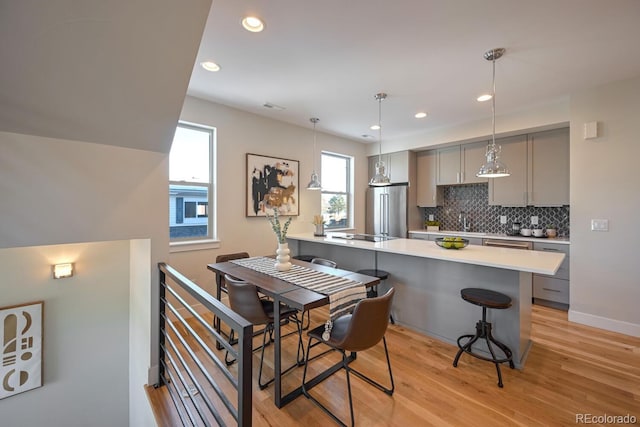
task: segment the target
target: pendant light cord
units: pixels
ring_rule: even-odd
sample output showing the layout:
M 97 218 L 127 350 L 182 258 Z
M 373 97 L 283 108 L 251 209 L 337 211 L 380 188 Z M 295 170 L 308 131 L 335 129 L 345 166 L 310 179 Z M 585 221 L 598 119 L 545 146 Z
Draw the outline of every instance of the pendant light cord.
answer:
M 496 59 L 494 54 L 492 61 L 493 67 L 493 71 L 492 82 L 493 80 L 492 89 L 492 147 L 495 152 L 495 95 L 496 91 L 495 86 L 496 88 L 495 81 L 495 63 Z
M 313 125 L 313 171 L 315 174 L 316 158 L 316 127 L 317 119 L 312 119 Z
M 378 124 L 379 130 L 378 128 L 379 136 L 379 157 L 378 162 L 381 162 L 382 142 L 382 135 L 381 114 L 381 110 L 382 96 L 378 96 L 379 106 L 379 117 Z

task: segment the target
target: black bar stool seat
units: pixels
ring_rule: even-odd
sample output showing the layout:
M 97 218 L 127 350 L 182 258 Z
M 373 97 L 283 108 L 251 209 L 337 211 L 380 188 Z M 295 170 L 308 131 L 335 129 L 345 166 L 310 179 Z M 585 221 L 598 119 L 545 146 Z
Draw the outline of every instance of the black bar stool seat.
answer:
M 487 308 L 496 309 L 508 309 L 511 305 L 511 298 L 501 293 L 485 289 L 477 288 L 466 288 L 461 290 L 461 297 L 466 301 L 475 305 L 481 306 L 483 311 L 482 320 L 477 322 L 475 335 L 463 335 L 458 338 L 457 342 L 459 349 L 454 359 L 453 366 L 457 367 L 458 362 L 463 352 L 471 355 L 479 359 L 494 363 L 496 367 L 498 378 L 498 386 L 502 388 L 503 386 L 500 364 L 508 362 L 511 369 L 514 369 L 514 364 L 512 358 L 512 351 L 504 344 L 496 340 L 492 335 L 492 327 L 491 323 L 486 321 L 486 312 Z M 491 359 L 473 351 L 472 346 L 477 340 L 481 338 L 485 340 L 490 353 L 491 353 Z M 497 357 L 492 345 L 492 343 L 504 353 L 504 357 Z M 466 339 L 468 340 L 463 344 L 460 342 Z
M 387 271 L 376 269 L 362 269 L 357 271 L 357 273 L 378 278 L 382 281 L 388 280 L 389 274 Z M 372 286 L 367 292 L 367 298 L 374 298 L 378 296 L 377 286 Z M 390 320 L 393 325 L 395 322 L 392 315 L 390 315 Z

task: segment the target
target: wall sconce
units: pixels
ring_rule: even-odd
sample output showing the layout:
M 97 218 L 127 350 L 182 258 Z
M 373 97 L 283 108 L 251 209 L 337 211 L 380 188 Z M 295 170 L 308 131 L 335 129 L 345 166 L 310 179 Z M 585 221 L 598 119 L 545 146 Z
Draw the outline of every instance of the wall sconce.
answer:
M 74 273 L 74 263 L 64 263 L 62 264 L 57 264 L 52 266 L 53 274 L 53 279 L 58 279 L 72 277 Z

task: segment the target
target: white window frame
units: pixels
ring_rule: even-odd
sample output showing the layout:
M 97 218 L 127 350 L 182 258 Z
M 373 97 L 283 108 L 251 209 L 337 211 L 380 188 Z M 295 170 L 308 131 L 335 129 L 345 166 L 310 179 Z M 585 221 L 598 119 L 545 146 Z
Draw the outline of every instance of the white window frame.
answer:
M 192 129 L 209 133 L 209 183 L 177 181 L 169 181 L 169 185 L 168 190 L 170 191 L 172 185 L 187 185 L 197 187 L 205 187 L 208 191 L 208 199 L 207 236 L 194 238 L 170 238 L 170 252 L 178 252 L 209 249 L 220 247 L 217 237 L 217 192 L 216 171 L 217 147 L 216 128 L 209 126 L 182 121 L 180 121 L 176 127 Z M 185 199 L 185 202 L 194 200 Z
M 325 226 L 326 229 L 332 231 L 336 231 L 352 229 L 354 225 L 354 220 L 353 216 L 354 212 L 353 205 L 353 192 L 354 172 L 353 168 L 354 164 L 354 157 L 344 154 L 326 151 L 321 151 L 321 162 L 324 155 L 342 159 L 346 161 L 348 170 L 347 169 L 346 178 L 347 182 L 345 184 L 346 192 L 324 190 L 322 187 L 321 194 L 346 195 L 346 202 L 347 222 L 344 226 L 334 227 Z M 322 162 L 321 164 L 321 172 L 322 170 Z

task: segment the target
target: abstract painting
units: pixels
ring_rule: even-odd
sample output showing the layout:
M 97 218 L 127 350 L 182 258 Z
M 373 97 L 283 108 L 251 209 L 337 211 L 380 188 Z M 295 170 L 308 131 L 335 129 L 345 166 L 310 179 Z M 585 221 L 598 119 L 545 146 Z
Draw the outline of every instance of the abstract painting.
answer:
M 0 341 L 2 345 L 2 363 L 0 367 L 0 399 L 42 386 L 42 329 L 43 321 L 42 314 L 44 302 L 37 302 L 3 308 L 0 308 Z
M 251 217 L 265 216 L 267 212 L 272 215 L 274 207 L 281 215 L 290 215 L 295 216 L 299 215 L 299 162 L 295 160 L 277 158 L 247 153 L 247 181 L 246 216 Z

